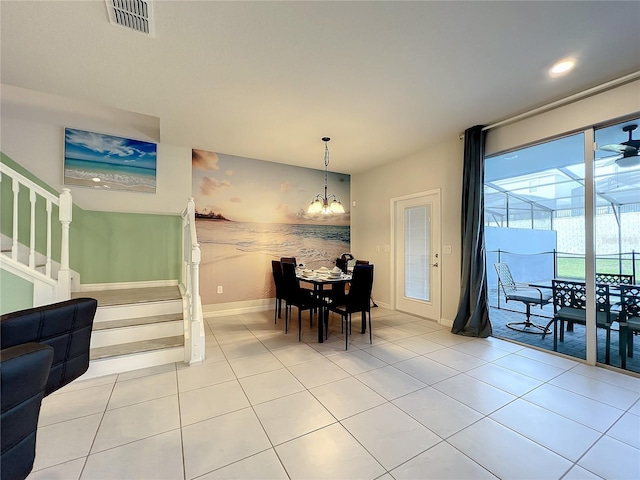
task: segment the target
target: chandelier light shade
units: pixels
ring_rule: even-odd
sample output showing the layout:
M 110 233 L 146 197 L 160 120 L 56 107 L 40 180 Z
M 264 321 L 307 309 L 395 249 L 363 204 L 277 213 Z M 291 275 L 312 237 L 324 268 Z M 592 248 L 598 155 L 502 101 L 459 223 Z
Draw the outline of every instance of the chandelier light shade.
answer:
M 328 194 L 328 172 L 329 156 L 328 143 L 331 139 L 328 137 L 323 137 L 322 140 L 325 144 L 324 163 L 324 194 L 316 194 L 308 208 L 307 213 L 312 214 L 342 214 L 346 212 L 340 200 L 335 194 Z

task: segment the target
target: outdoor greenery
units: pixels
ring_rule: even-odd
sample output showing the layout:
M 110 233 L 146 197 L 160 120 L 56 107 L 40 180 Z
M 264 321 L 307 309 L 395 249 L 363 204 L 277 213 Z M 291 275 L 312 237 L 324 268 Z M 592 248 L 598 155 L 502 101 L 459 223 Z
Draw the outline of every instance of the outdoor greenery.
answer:
M 584 258 L 575 258 L 563 257 L 557 256 L 557 276 L 560 278 L 566 278 L 585 279 L 585 267 Z M 620 262 L 616 259 L 596 259 L 596 273 L 609 273 L 616 274 L 620 273 L 627 274 L 633 274 L 633 266 L 631 259 L 622 259 L 622 272 L 620 272 Z M 636 275 L 640 274 L 640 266 L 636 260 Z

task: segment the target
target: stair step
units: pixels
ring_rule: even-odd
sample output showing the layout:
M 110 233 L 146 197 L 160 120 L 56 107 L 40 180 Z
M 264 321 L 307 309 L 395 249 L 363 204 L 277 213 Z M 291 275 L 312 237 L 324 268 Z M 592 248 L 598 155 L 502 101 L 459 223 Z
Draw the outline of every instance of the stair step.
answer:
M 101 331 L 111 329 L 136 326 L 146 325 L 178 321 L 182 321 L 183 317 L 181 313 L 170 313 L 172 314 L 158 315 L 143 317 L 104 321 L 94 322 L 93 331 Z
M 90 350 L 90 360 L 96 360 L 101 359 L 147 352 L 176 347 L 182 347 L 184 344 L 184 336 L 174 336 L 134 342 L 95 348 Z
M 91 291 L 72 292 L 71 298 L 89 297 L 97 299 L 99 307 L 121 305 L 180 300 L 182 299 L 178 285 L 157 287 L 134 288 Z

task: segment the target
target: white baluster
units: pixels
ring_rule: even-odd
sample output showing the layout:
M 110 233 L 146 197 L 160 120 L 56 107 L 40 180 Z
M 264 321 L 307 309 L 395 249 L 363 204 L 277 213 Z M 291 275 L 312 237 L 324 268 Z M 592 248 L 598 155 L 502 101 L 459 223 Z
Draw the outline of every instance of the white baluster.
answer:
M 46 202 L 47 223 L 46 258 L 46 262 L 45 273 L 47 277 L 51 277 L 52 273 L 51 272 L 51 257 L 52 253 L 51 249 L 52 237 L 52 232 L 51 230 L 52 226 L 52 222 L 51 218 L 52 214 L 52 204 L 50 199 L 47 199 Z
M 35 269 L 35 250 L 36 228 L 36 216 L 35 212 L 36 202 L 36 194 L 34 190 L 30 190 L 30 233 L 29 266 L 31 269 Z
M 70 287 L 69 252 L 69 228 L 72 221 L 72 199 L 70 190 L 65 188 L 60 195 L 59 206 L 59 219 L 61 223 L 62 230 L 61 243 L 61 266 L 58 274 L 59 298 L 62 300 L 70 298 Z
M 13 178 L 12 180 L 13 202 L 13 222 L 12 243 L 11 256 L 14 261 L 18 261 L 18 249 L 19 245 L 18 240 L 18 196 L 20 188 L 20 185 L 17 179 Z

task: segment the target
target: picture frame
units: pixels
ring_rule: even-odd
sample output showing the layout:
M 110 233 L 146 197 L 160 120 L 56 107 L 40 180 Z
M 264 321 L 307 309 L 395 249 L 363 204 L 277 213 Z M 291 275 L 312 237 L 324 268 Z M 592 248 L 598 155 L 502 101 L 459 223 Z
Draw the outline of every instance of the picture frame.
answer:
M 103 190 L 113 190 L 143 193 L 156 193 L 157 144 L 150 142 L 70 128 L 65 128 L 64 157 L 64 184 Z

